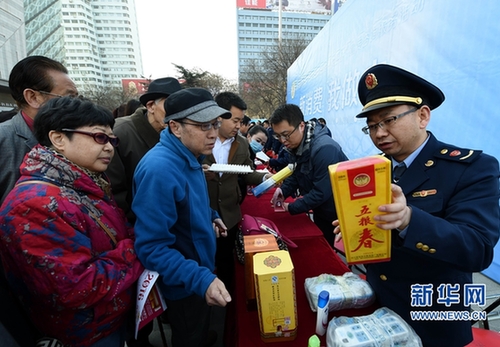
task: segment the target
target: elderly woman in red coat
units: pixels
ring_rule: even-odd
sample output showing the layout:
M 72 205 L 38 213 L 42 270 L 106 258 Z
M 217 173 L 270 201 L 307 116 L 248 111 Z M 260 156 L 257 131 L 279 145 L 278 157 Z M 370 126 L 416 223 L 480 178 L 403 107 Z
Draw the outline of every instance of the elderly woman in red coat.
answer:
M 143 269 L 135 254 L 133 231 L 113 199 L 107 177 L 103 174 L 111 160 L 118 142 L 112 131 L 114 120 L 111 112 L 88 101 L 76 98 L 64 97 L 50 100 L 40 110 L 35 119 L 34 132 L 39 144 L 28 153 L 20 167 L 21 177 L 0 208 L 0 254 L 7 279 L 14 292 L 18 295 L 35 325 L 43 335 L 59 339 L 66 346 L 102 346 L 119 347 L 124 345 L 124 331 L 125 323 L 135 305 L 134 289 L 136 281 Z

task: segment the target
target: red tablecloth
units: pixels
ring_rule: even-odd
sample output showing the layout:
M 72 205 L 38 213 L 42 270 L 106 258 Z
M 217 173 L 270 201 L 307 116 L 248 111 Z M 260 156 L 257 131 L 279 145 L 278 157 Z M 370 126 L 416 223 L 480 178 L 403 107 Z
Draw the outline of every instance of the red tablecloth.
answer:
M 258 314 L 256 310 L 248 310 L 246 304 L 245 289 L 244 266 L 237 262 L 235 268 L 235 290 L 233 294 L 233 301 L 228 306 L 226 316 L 225 346 L 250 347 L 276 345 L 296 346 L 305 347 L 311 335 L 315 334 L 316 314 L 310 309 L 305 293 L 304 282 L 306 278 L 317 276 L 323 273 L 340 275 L 350 270 L 332 249 L 323 237 L 321 232 L 306 215 L 290 216 L 288 212 L 284 213 L 275 213 L 269 202 L 273 193 L 268 193 L 259 198 L 252 196 L 247 196 L 242 206 L 242 213 L 268 218 L 274 221 L 281 232 L 285 234 L 297 244 L 299 248 L 290 248 L 290 255 L 294 266 L 296 289 L 298 323 L 297 336 L 294 341 L 271 343 L 264 343 L 260 336 Z M 365 309 L 337 311 L 336 316 L 345 315 L 349 316 L 358 315 L 364 315 L 373 312 L 374 306 Z M 325 337 L 321 337 L 322 345 L 326 345 Z M 330 314 L 330 320 L 334 315 Z
M 290 239 L 316 237 L 324 237 L 320 229 L 316 227 L 309 217 L 305 214 L 291 215 L 287 212 L 275 212 L 273 207 L 270 202 L 272 198 L 275 189 L 272 189 L 265 193 L 258 198 L 252 195 L 247 195 L 241 206 L 242 213 L 251 215 L 257 217 L 262 217 L 272 220 L 278 227 L 280 232 L 282 233 Z M 294 200 L 290 198 L 285 201 L 290 202 Z

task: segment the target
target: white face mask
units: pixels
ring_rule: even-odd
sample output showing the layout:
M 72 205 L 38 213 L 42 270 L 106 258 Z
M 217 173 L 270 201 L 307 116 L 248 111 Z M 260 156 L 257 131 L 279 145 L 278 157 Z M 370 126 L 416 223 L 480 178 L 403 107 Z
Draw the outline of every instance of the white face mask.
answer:
M 252 140 L 250 143 L 250 147 L 251 147 L 254 153 L 258 153 L 258 152 L 262 151 L 263 147 L 264 146 L 255 140 Z

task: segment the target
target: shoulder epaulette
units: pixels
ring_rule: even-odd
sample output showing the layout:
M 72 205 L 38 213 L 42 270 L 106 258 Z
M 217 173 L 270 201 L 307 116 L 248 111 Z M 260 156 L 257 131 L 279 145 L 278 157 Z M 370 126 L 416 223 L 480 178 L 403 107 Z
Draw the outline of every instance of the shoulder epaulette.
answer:
M 448 146 L 446 146 L 439 150 L 434 153 L 435 157 L 446 160 L 461 162 L 471 162 L 475 160 L 482 152 L 482 150 L 476 150 L 460 148 Z

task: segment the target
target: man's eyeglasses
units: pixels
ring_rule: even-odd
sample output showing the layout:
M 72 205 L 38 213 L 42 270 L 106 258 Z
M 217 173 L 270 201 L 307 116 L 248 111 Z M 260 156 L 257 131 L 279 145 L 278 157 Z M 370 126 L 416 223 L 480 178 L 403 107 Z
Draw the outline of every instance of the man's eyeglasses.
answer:
M 56 94 L 40 90 L 38 90 L 39 93 L 52 96 L 59 98 L 61 98 L 64 96 L 62 95 Z
M 83 131 L 72 129 L 65 128 L 61 130 L 64 132 L 76 133 L 85 135 L 93 137 L 94 141 L 99 144 L 103 145 L 108 143 L 109 142 L 113 147 L 117 147 L 119 144 L 119 138 L 117 137 L 113 137 L 109 136 L 106 134 L 101 132 L 97 132 L 95 133 Z
M 48 92 L 40 90 L 35 90 L 42 94 L 48 95 L 59 98 L 66 97 L 74 98 L 78 98 L 79 96 L 78 94 L 74 94 L 62 95 Z
M 176 121 L 182 124 L 197 126 L 199 126 L 200 127 L 202 131 L 208 131 L 213 128 L 214 129 L 216 130 L 219 129 L 222 123 L 221 121 L 216 121 L 212 123 L 203 123 L 201 124 L 191 123 L 180 121 Z
M 374 134 L 377 132 L 378 128 L 383 129 L 387 127 L 387 128 L 393 125 L 396 121 L 398 119 L 404 116 L 414 112 L 418 109 L 414 108 L 412 109 L 402 113 L 395 116 L 389 117 L 377 123 L 369 125 L 366 126 L 361 129 L 365 134 Z
M 284 135 L 285 134 L 273 134 L 272 136 L 276 139 L 282 141 L 287 141 L 296 130 L 299 127 L 300 123 L 289 133 Z

